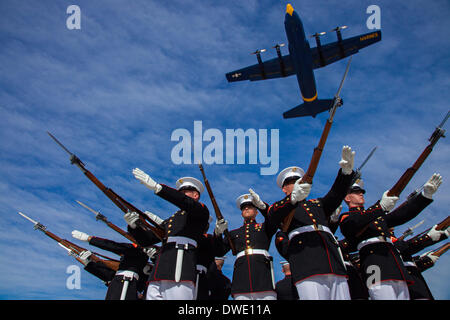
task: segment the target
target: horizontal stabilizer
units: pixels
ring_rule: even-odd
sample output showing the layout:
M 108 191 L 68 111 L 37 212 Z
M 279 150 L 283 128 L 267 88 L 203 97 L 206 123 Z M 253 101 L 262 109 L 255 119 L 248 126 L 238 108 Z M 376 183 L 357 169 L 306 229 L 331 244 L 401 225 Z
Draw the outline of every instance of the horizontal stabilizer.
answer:
M 323 99 L 321 100 L 315 100 L 311 102 L 306 102 L 300 105 L 295 107 L 288 111 L 283 113 L 283 118 L 287 119 L 288 118 L 292 118 L 309 116 L 316 117 L 316 115 L 327 110 L 331 109 L 333 105 L 334 99 Z

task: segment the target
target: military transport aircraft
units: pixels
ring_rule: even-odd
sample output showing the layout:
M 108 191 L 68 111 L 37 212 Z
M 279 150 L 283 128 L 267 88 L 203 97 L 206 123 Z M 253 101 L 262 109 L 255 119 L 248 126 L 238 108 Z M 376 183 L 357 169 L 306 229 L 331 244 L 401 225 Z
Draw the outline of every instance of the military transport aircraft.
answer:
M 278 44 L 274 47 L 279 57 L 263 62 L 260 54 L 266 50 L 259 50 L 255 51 L 258 63 L 254 65 L 227 73 L 226 77 L 229 82 L 248 80 L 253 81 L 277 78 L 282 77 L 286 77 L 296 74 L 304 103 L 282 114 L 284 118 L 291 118 L 307 116 L 315 116 L 320 113 L 330 109 L 333 105 L 333 99 L 318 99 L 313 69 L 320 68 L 356 53 L 363 48 L 381 40 L 381 31 L 377 31 L 356 36 L 346 39 L 342 39 L 341 30 L 346 28 L 346 26 L 338 27 L 332 30 L 336 32 L 338 41 L 331 43 L 322 46 L 319 37 L 325 34 L 325 32 L 315 34 L 310 37 L 315 37 L 317 47 L 311 49 L 305 34 L 302 23 L 298 15 L 294 10 L 291 4 L 287 4 L 285 19 L 285 28 L 288 41 L 289 55 L 282 56 L 281 52 L 281 48 L 285 44 Z

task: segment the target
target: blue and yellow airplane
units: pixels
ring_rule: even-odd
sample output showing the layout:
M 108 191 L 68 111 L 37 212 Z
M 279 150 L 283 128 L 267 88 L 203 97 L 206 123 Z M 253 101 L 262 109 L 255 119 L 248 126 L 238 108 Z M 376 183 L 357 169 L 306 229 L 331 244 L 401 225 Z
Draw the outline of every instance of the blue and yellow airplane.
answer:
M 346 28 L 346 26 L 336 28 L 331 31 L 336 31 L 338 41 L 324 45 L 321 45 L 319 37 L 326 32 L 318 33 L 311 36 L 316 38 L 317 47 L 311 49 L 305 34 L 303 25 L 298 15 L 294 10 L 291 4 L 287 4 L 285 19 L 285 28 L 288 41 L 289 55 L 282 56 L 280 48 L 284 45 L 275 45 L 278 57 L 264 62 L 262 62 L 260 53 L 266 50 L 257 50 L 255 53 L 257 57 L 258 63 L 254 65 L 227 73 L 226 77 L 229 82 L 248 80 L 253 81 L 277 78 L 290 76 L 296 74 L 304 103 L 282 114 L 284 118 L 291 118 L 307 116 L 315 116 L 320 113 L 330 109 L 333 105 L 333 99 L 318 99 L 313 69 L 320 68 L 356 53 L 362 48 L 368 46 L 381 40 L 381 31 L 377 31 L 360 35 L 346 39 L 342 39 L 341 30 Z

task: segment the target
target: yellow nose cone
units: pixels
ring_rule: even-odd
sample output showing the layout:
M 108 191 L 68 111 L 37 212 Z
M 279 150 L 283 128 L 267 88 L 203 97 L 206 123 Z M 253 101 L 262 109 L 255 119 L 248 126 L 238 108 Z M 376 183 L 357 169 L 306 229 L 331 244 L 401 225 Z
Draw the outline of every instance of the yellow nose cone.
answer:
M 286 10 L 286 14 L 287 13 L 292 16 L 292 15 L 294 11 L 294 9 L 291 4 L 287 4 Z

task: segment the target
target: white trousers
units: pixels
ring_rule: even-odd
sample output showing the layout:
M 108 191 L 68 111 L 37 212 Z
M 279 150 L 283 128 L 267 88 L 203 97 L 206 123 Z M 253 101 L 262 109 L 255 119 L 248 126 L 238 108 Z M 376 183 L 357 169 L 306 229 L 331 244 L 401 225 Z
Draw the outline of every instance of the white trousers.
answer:
M 236 300 L 276 300 L 277 298 L 276 292 L 258 292 L 254 293 L 238 294 L 237 294 L 233 296 L 233 299 Z
M 296 283 L 297 292 L 298 290 L 299 300 L 351 300 L 347 280 L 345 277 L 333 275 L 316 275 Z
M 409 294 L 408 287 L 405 281 L 383 281 L 383 282 L 370 286 L 368 290 L 371 300 L 410 300 L 410 296 Z
M 166 281 L 162 281 L 150 282 L 147 289 L 146 300 L 194 300 L 194 284 L 190 282 L 184 282 Z

